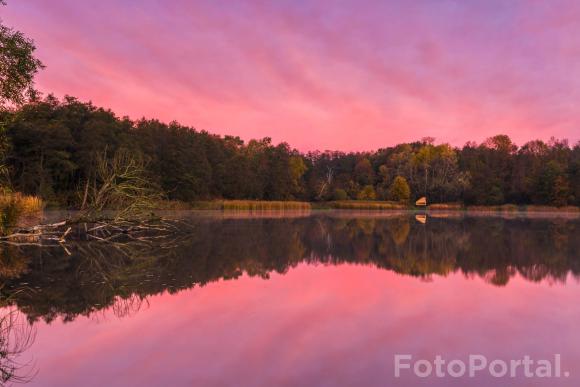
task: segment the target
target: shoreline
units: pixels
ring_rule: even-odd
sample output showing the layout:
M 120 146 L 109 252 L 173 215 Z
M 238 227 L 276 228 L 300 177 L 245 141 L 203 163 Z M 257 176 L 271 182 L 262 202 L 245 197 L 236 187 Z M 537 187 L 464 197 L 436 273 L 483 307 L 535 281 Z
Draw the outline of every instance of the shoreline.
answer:
M 567 206 L 561 207 L 542 205 L 517 205 L 513 204 L 495 205 L 465 205 L 456 203 L 450 204 L 435 203 L 424 207 L 420 207 L 385 201 L 359 201 L 355 200 L 343 201 L 314 202 L 296 201 L 270 201 L 248 200 L 213 200 L 211 201 L 198 201 L 189 203 L 180 201 L 162 201 L 150 209 L 154 211 L 187 211 L 191 210 L 200 211 L 299 211 L 322 210 L 358 211 L 379 212 L 386 212 L 409 211 L 423 213 L 441 213 L 445 212 L 462 213 L 500 213 L 504 214 L 533 213 L 561 213 L 580 214 L 580 206 Z M 73 207 L 63 207 L 56 205 L 46 205 L 43 210 L 54 211 L 80 211 Z
M 354 200 L 344 201 L 315 202 L 287 201 L 231 200 L 214 200 L 212 201 L 200 201 L 191 203 L 181 202 L 166 202 L 159 206 L 158 210 L 207 210 L 240 211 L 312 210 L 352 210 L 375 211 L 404 211 L 427 212 L 459 212 L 482 213 L 565 213 L 580 214 L 580 207 L 574 206 L 567 206 L 561 207 L 542 205 L 518 205 L 514 204 L 492 205 L 479 205 L 447 204 L 437 203 L 421 207 L 406 205 L 394 202 L 384 201 L 358 201 Z

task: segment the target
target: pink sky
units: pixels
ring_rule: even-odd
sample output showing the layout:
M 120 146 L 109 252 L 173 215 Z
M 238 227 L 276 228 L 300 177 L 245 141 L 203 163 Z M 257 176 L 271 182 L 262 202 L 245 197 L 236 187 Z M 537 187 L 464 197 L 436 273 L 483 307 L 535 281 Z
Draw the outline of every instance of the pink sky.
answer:
M 573 143 L 580 139 L 580 5 L 579 1 L 509 1 L 493 0 L 469 1 L 242 1 L 122 1 L 104 0 L 94 3 L 66 0 L 11 0 L 1 9 L 3 22 L 20 30 L 36 41 L 40 59 L 48 66 L 36 79 L 40 90 L 62 96 L 68 94 L 113 110 L 119 115 L 173 120 L 215 133 L 238 135 L 245 139 L 268 136 L 301 149 L 369 150 L 432 135 L 439 141 L 460 145 L 469 140 L 481 141 L 497 133 L 508 133 L 519 145 L 530 139 L 567 138 Z

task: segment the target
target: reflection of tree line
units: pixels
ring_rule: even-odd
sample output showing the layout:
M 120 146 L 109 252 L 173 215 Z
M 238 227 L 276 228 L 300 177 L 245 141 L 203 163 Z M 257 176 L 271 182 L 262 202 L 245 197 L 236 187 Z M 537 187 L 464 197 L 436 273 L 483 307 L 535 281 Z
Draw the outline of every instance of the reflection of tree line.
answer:
M 270 272 L 284 273 L 301 262 L 331 264 L 349 263 L 374 266 L 407 275 L 427 278 L 433 274 L 444 275 L 457 271 L 472 276 L 478 276 L 493 284 L 503 285 L 517 273 L 531 281 L 547 280 L 563 282 L 569 272 L 576 276 L 580 275 L 580 243 L 579 232 L 580 224 L 577 220 L 555 219 L 511 219 L 489 218 L 440 219 L 430 218 L 425 226 L 406 216 L 385 218 L 345 218 L 320 215 L 307 218 L 281 219 L 193 219 L 194 232 L 171 240 L 163 240 L 154 245 L 132 243 L 116 245 L 80 242 L 67 245 L 70 255 L 57 247 L 42 250 L 33 247 L 7 248 L 0 257 L 0 275 L 5 278 L 3 296 L 9 296 L 31 321 L 41 318 L 50 321 L 60 315 L 67 321 L 112 306 L 116 314 L 125 315 L 136 311 L 147 296 L 165 291 L 173 292 L 218 280 L 238 278 L 242 273 L 267 278 Z

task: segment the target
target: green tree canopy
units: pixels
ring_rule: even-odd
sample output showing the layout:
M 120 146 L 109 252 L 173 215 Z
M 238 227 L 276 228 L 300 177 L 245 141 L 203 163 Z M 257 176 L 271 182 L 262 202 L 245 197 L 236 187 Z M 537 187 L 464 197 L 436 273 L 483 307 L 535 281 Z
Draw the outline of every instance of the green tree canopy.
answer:
M 36 95 L 33 86 L 33 79 L 37 72 L 44 67 L 41 61 L 34 56 L 35 46 L 33 40 L 26 37 L 20 32 L 4 25 L 0 23 L 0 107 L 4 107 L 11 104 L 20 104 Z M 4 5 L 4 2 L 0 1 L 0 6 Z
M 389 192 L 391 199 L 396 201 L 403 202 L 408 202 L 410 198 L 410 188 L 405 178 L 398 175 L 394 180 L 389 190 Z
M 363 189 L 358 193 L 357 198 L 359 200 L 375 200 L 376 198 L 376 193 L 372 185 L 367 185 L 363 187 Z

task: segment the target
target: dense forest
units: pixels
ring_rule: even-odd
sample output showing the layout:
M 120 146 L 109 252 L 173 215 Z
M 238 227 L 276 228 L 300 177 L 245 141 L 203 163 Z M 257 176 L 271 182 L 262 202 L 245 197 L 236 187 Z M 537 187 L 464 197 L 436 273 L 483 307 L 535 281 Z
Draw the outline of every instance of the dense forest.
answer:
M 435 143 L 433 138 L 382 148 L 373 152 L 344 152 L 332 151 L 301 153 L 285 143 L 275 144 L 268 138 L 246 142 L 237 137 L 215 135 L 173 122 L 166 124 L 156 120 L 119 118 L 111 111 L 68 97 L 60 100 L 50 95 L 1 112 L 0 120 L 4 127 L 3 150 L 5 162 L 5 184 L 20 192 L 40 196 L 49 203 L 67 206 L 78 206 L 82 200 L 83 187 L 96 183 L 99 160 L 112 157 L 122 150 L 145 164 L 149 180 L 163 192 L 168 199 L 187 201 L 215 199 L 294 200 L 318 201 L 331 200 L 385 200 L 408 201 L 425 195 L 432 202 L 462 202 L 466 204 L 491 205 L 507 203 L 553 205 L 559 206 L 580 204 L 580 143 L 572 146 L 565 140 L 531 141 L 518 148 L 507 135 L 497 135 L 480 144 L 470 142 L 461 148 Z

